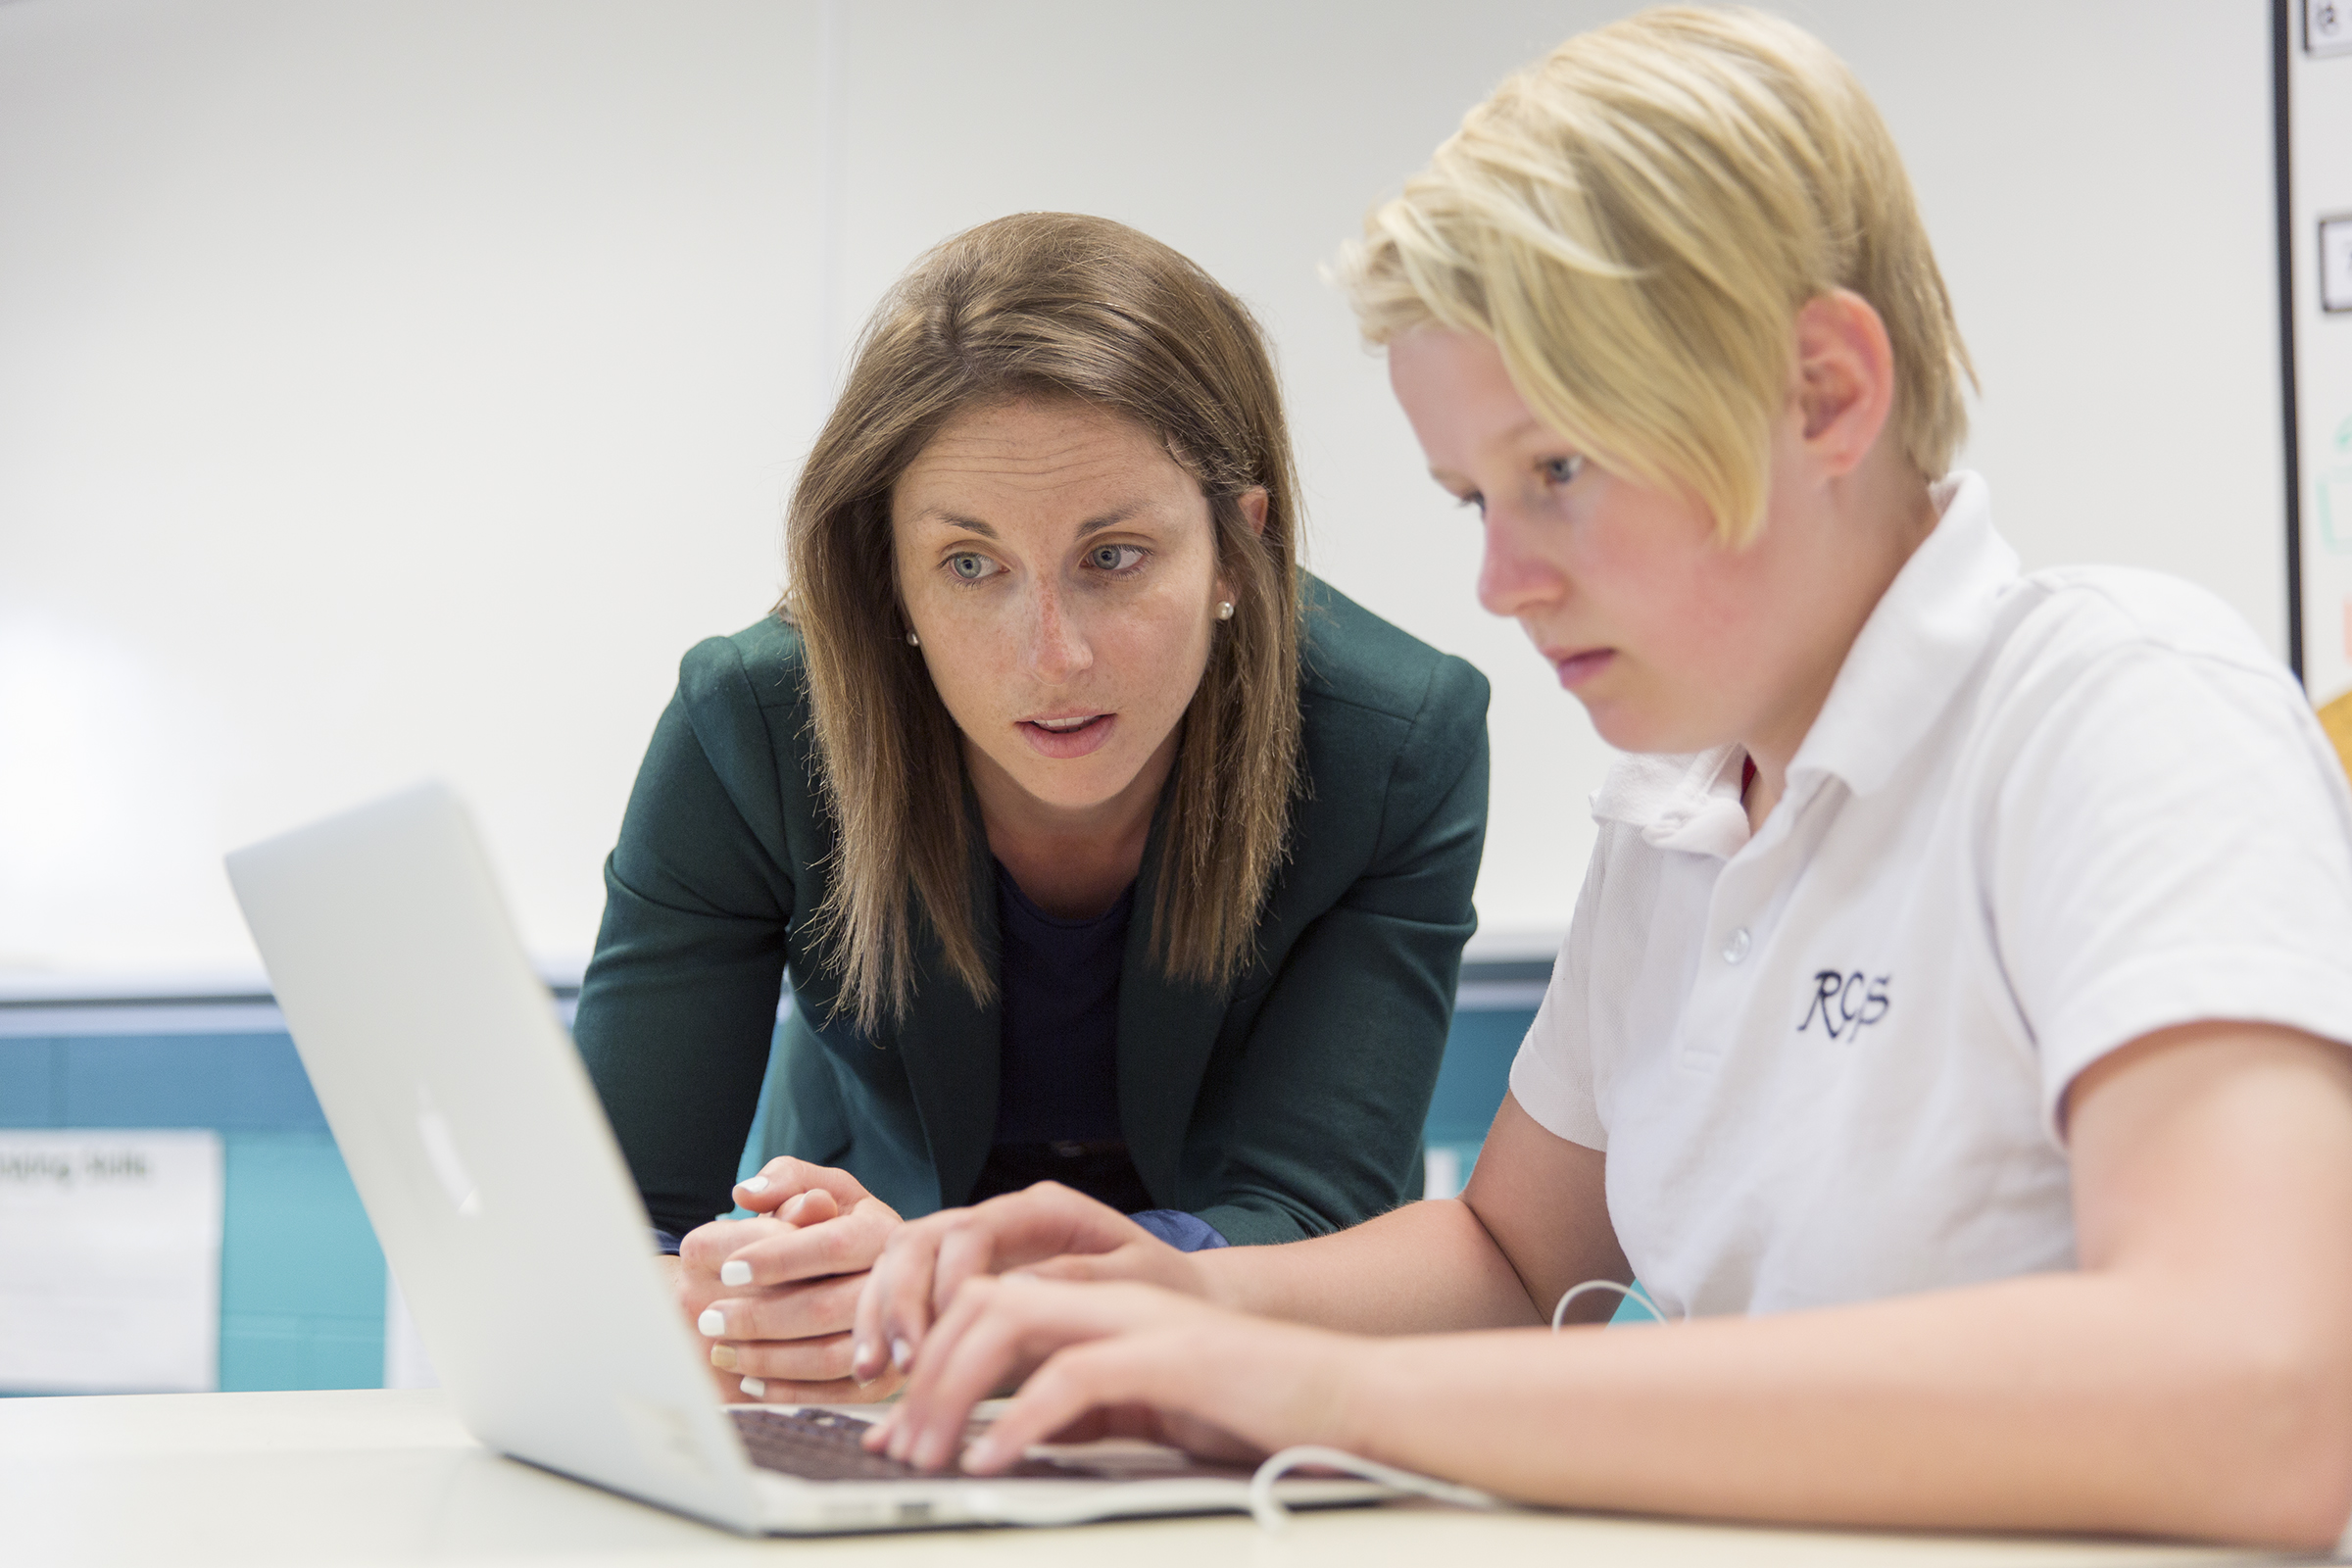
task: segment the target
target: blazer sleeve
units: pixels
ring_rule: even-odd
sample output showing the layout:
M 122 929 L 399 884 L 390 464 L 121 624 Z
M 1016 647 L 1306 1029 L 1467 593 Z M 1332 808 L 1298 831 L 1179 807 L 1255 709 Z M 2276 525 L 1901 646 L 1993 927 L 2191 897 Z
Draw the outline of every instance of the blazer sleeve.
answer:
M 756 1107 L 776 1020 L 795 889 L 784 838 L 778 752 L 738 648 L 727 639 L 710 639 L 688 652 L 677 691 L 658 723 L 605 873 L 607 903 L 595 954 L 583 981 L 573 1034 L 655 1226 L 678 1236 L 731 1208 L 731 1188 Z
M 1467 662 L 1444 658 L 1439 662 L 1391 772 L 1371 860 L 1336 902 L 1302 930 L 1257 1008 L 1233 1070 L 1207 1083 L 1194 1133 L 1222 1145 L 1214 1193 L 1195 1212 L 1234 1244 L 1279 1243 L 1346 1228 L 1414 1198 L 1424 1123 L 1449 1029 L 1463 945 L 1476 927 L 1472 897 L 1484 842 L 1489 787 L 1488 682 Z

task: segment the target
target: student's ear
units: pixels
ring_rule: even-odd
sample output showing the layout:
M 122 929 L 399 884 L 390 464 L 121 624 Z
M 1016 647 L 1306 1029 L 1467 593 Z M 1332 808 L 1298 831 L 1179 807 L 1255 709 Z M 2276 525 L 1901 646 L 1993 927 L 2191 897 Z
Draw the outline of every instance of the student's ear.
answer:
M 1857 468 L 1877 442 L 1890 416 L 1895 392 L 1895 368 L 1890 342 L 1878 311 L 1858 295 L 1841 288 L 1816 298 L 1799 310 L 1796 320 L 1796 373 L 1791 395 L 1800 417 L 1803 445 L 1833 477 Z

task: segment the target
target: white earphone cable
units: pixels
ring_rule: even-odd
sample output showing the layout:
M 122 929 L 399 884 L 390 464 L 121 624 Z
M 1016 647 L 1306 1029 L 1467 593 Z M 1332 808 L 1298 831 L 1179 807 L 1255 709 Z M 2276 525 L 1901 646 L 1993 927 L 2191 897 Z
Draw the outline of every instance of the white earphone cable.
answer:
M 1274 1484 L 1289 1471 L 1307 1464 L 1333 1470 L 1463 1507 L 1493 1510 L 1509 1506 L 1504 1501 L 1477 1489 L 1443 1481 L 1363 1458 L 1335 1448 L 1309 1445 L 1287 1447 L 1271 1455 L 1257 1468 L 1250 1487 L 1250 1508 L 1260 1527 L 1279 1532 L 1288 1523 L 1289 1509 L 1274 1495 Z
M 1561 1331 L 1568 1306 L 1582 1295 L 1593 1292 L 1612 1292 L 1637 1304 L 1657 1322 L 1663 1324 L 1671 1321 L 1639 1282 L 1629 1286 L 1605 1279 L 1595 1279 L 1583 1282 L 1571 1288 L 1559 1298 L 1551 1315 L 1550 1326 L 1554 1334 Z
M 1272 1532 L 1285 1527 L 1290 1511 L 1274 1494 L 1274 1484 L 1292 1469 L 1312 1465 L 1387 1485 L 1411 1494 L 1466 1507 L 1492 1510 L 1510 1506 L 1502 1500 L 1478 1489 L 1442 1481 L 1367 1459 L 1332 1447 L 1308 1445 L 1287 1447 L 1269 1456 L 1255 1471 L 1250 1489 L 1250 1510 L 1261 1527 Z M 1561 1331 L 1568 1307 L 1580 1297 L 1594 1292 L 1612 1292 L 1634 1302 L 1661 1324 L 1671 1321 L 1642 1288 L 1595 1278 L 1574 1286 L 1558 1299 L 1549 1323 L 1554 1334 Z

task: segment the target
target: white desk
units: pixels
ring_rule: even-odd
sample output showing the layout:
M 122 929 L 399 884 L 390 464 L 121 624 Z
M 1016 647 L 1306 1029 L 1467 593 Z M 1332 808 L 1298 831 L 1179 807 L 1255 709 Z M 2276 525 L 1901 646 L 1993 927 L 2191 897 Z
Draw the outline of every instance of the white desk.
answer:
M 1277 1537 L 1239 1517 L 1122 1523 L 1057 1531 L 983 1531 L 777 1542 L 747 1541 L 489 1454 L 465 1435 L 437 1392 L 364 1392 L 0 1399 L 0 1564 L 64 1568 L 123 1564 L 345 1564 L 729 1563 L 789 1560 L 796 1565 L 1017 1565 L 1026 1568 L 1220 1564 L 1227 1568 L 1439 1568 L 1448 1564 L 1670 1568 L 1700 1564 L 1762 1568 L 1892 1562 L 1931 1568 L 2178 1564 L 2250 1560 L 2243 1554 L 2131 1544 L 1734 1529 L 1579 1515 L 1522 1513 L 1484 1515 L 1414 1503 L 1301 1516 Z

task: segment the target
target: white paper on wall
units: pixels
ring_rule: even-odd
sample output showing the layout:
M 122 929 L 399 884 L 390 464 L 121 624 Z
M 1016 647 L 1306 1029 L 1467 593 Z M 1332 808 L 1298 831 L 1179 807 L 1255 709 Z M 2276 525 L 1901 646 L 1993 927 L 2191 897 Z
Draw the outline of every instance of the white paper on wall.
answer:
M 223 1168 L 221 1139 L 211 1131 L 0 1131 L 0 1391 L 48 1393 L 206 1391 L 217 1387 Z

